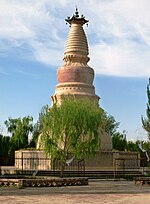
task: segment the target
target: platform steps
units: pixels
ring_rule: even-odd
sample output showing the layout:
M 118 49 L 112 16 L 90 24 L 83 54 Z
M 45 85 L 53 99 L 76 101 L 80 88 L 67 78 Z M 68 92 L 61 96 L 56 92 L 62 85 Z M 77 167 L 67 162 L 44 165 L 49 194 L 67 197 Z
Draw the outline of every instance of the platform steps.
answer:
M 133 178 L 132 177 L 140 176 L 141 174 L 142 173 L 136 170 L 131 170 L 133 171 L 115 171 L 117 172 L 111 171 L 84 171 L 86 172 L 82 171 L 64 171 L 64 177 L 83 177 L 103 179 L 110 179 L 115 177 L 118 178 L 116 177 L 122 178 L 129 177 Z M 43 170 L 45 171 L 39 170 L 41 171 L 37 171 L 36 176 L 60 176 L 60 172 L 59 170 L 55 171 L 47 171 Z

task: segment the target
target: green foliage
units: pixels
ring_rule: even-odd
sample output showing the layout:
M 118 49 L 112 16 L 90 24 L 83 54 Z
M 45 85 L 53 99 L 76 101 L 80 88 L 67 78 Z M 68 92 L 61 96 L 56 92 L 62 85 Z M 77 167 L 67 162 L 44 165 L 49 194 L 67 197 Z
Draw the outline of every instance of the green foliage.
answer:
M 125 151 L 127 146 L 126 134 L 125 136 L 124 132 L 122 133 L 117 132 L 115 133 L 114 133 L 112 137 L 113 149 L 121 151 Z
M 8 136 L 3 136 L 2 143 L 2 155 L 7 155 L 8 154 L 9 156 L 10 144 L 11 146 L 10 141 L 10 137 Z
M 138 145 L 139 141 L 134 142 L 132 141 L 127 141 L 126 150 L 129 151 L 137 151 L 138 153 L 139 149 Z
M 40 113 L 39 112 L 39 117 L 35 125 L 33 126 L 32 137 L 30 141 L 29 147 L 31 148 L 35 148 L 37 144 L 38 138 L 41 133 L 42 125 L 42 119 L 45 115 L 49 108 L 48 109 L 48 105 L 44 106 L 43 106 Z
M 47 154 L 52 156 L 54 160 L 55 158 L 60 159 L 64 163 L 68 159 L 69 154 L 73 155 L 77 159 L 83 159 L 89 156 L 94 153 L 99 146 L 100 143 L 99 138 L 100 127 L 104 126 L 103 125 L 103 112 L 97 105 L 92 102 L 88 100 L 77 100 L 71 98 L 62 100 L 61 107 L 54 104 L 52 108 L 47 111 L 42 119 L 42 135 L 44 147 Z
M 29 116 L 27 117 L 20 118 L 14 119 L 10 118 L 4 122 L 7 128 L 8 133 L 12 134 L 11 135 L 10 144 L 11 142 L 11 147 L 10 151 L 12 152 L 19 149 L 23 148 L 27 148 L 28 146 L 28 137 L 31 132 L 32 132 L 33 128 L 32 124 L 33 118 Z
M 9 157 L 10 143 L 10 137 L 8 136 L 4 136 L 0 134 L 0 156 L 3 156 L 8 155 Z
M 38 120 L 37 122 L 33 127 L 32 133 L 32 137 L 29 143 L 29 148 L 36 148 L 36 144 L 38 139 L 38 137 L 40 133 L 40 125 Z
M 149 139 L 150 139 L 150 78 L 149 80 L 149 84 L 147 86 L 147 96 L 148 100 L 147 105 L 146 114 L 147 118 L 142 117 L 142 122 L 143 128 L 147 131 Z
M 114 134 L 112 138 L 113 145 L 113 149 L 121 151 L 134 151 L 138 152 L 140 151 L 139 146 L 140 143 L 142 148 L 143 149 L 149 152 L 150 150 L 150 145 L 149 141 L 143 141 L 139 140 L 133 141 L 128 141 L 126 138 L 126 137 L 125 133 L 118 133 L 118 132 Z
M 115 118 L 113 116 L 109 115 L 105 112 L 104 111 L 105 121 L 105 132 L 111 135 L 112 136 L 115 132 L 116 134 L 116 132 L 118 128 L 120 123 L 115 121 Z
M 149 141 L 145 141 L 141 140 L 143 141 L 138 140 L 136 141 L 137 145 L 140 144 L 141 144 L 142 148 L 147 151 L 150 152 L 150 142 Z

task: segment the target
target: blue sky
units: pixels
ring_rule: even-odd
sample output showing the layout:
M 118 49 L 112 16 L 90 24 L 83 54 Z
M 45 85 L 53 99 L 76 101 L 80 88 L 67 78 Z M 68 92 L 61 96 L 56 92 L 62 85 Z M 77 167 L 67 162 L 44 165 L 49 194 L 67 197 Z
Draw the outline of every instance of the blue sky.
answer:
M 96 90 L 96 94 L 101 97 L 100 104 L 107 112 L 115 117 L 116 121 L 120 122 L 120 131 L 126 130 L 128 139 L 146 139 L 146 133 L 142 130 L 141 119 L 141 115 L 145 115 L 146 104 L 147 100 L 146 93 L 146 87 L 150 73 L 150 0 L 89 0 L 88 1 L 71 0 L 0 0 L 0 118 L 1 130 L 4 122 L 9 117 L 15 118 L 30 115 L 36 120 L 41 109 L 46 104 L 50 105 L 50 96 L 54 93 L 55 85 L 57 84 L 56 75 L 56 69 L 63 64 L 63 53 L 69 29 L 64 20 L 68 16 L 72 16 L 77 4 L 80 14 L 84 14 L 89 21 L 89 26 L 84 28 L 87 36 L 90 53 L 89 55 L 90 59 L 89 65 L 94 68 L 96 74 L 94 82 Z

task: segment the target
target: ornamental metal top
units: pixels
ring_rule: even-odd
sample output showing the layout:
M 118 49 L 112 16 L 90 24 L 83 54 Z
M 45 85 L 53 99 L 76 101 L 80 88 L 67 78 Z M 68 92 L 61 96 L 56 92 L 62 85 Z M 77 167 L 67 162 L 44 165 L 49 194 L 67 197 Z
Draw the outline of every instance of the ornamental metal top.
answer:
M 64 20 L 71 25 L 73 23 L 75 23 L 83 25 L 88 23 L 89 21 L 90 20 L 86 20 L 84 15 L 79 16 L 79 13 L 77 7 L 76 8 L 75 15 L 74 13 L 72 17 L 66 17 L 68 18 Z

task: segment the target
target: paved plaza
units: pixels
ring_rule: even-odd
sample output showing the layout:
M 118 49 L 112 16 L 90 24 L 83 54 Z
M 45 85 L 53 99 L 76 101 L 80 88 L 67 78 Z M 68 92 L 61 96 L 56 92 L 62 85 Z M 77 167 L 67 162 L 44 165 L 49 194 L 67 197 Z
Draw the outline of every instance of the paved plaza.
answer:
M 26 203 L 31 204 L 75 204 L 73 203 L 82 204 L 86 203 L 93 204 L 150 204 L 150 186 L 135 186 L 134 181 L 109 181 L 95 180 L 91 180 L 88 186 L 79 186 L 59 187 L 31 188 L 25 188 L 21 189 L 13 188 L 8 188 L 6 187 L 0 188 L 0 204 L 22 204 Z

